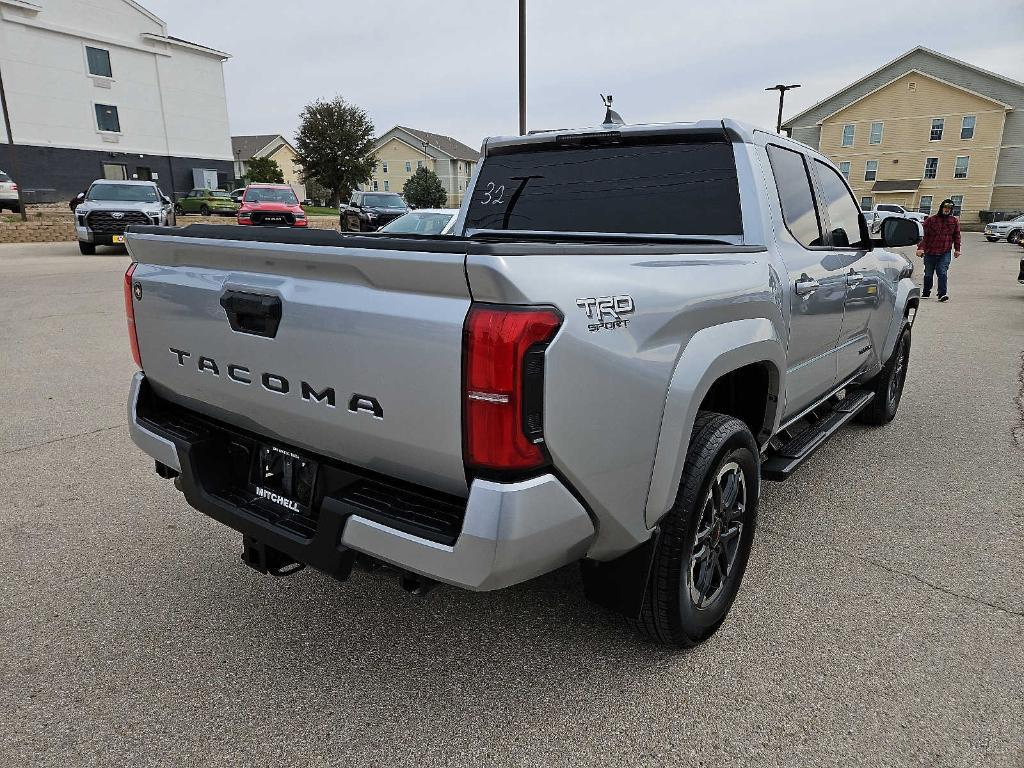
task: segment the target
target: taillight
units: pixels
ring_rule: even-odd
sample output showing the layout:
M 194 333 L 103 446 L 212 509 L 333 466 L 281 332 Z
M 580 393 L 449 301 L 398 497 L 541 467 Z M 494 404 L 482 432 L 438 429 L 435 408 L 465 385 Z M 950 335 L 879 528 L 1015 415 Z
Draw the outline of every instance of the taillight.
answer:
M 128 268 L 124 277 L 124 295 L 127 324 L 132 356 L 137 366 L 141 369 L 142 365 L 138 342 L 137 331 L 135 322 L 133 289 L 133 274 L 138 264 L 133 262 Z
M 17 191 L 18 189 L 18 187 L 16 183 L 12 183 L 11 186 L 11 190 L 13 191 Z
M 543 448 L 543 375 L 545 346 L 555 335 L 561 323 L 561 316 L 553 309 L 523 308 L 476 305 L 470 309 L 466 325 L 464 372 L 464 417 L 465 461 L 467 466 L 478 469 L 504 471 L 523 471 L 543 466 L 547 460 Z

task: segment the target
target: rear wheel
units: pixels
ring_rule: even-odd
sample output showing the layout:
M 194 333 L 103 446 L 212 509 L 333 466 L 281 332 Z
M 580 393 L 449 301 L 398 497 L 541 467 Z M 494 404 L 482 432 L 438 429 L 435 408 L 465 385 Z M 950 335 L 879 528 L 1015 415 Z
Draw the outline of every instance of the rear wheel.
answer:
M 209 216 L 210 212 L 210 210 L 208 206 L 204 204 L 200 208 L 200 214 L 203 216 Z
M 683 647 L 693 646 L 711 636 L 725 619 L 738 591 L 748 560 L 755 529 L 760 480 L 759 449 L 746 424 L 732 417 L 712 412 L 701 412 L 696 419 L 675 503 L 660 525 L 650 580 L 640 616 L 631 622 L 640 633 L 657 642 Z
M 878 375 L 868 383 L 866 388 L 874 392 L 875 396 L 871 403 L 858 413 L 857 420 L 863 423 L 878 426 L 888 424 L 895 417 L 900 403 L 908 369 L 911 344 L 911 329 L 907 325 L 901 333 L 891 357 Z
M 95 255 L 96 251 L 96 244 L 82 241 L 78 241 L 79 250 L 82 255 Z

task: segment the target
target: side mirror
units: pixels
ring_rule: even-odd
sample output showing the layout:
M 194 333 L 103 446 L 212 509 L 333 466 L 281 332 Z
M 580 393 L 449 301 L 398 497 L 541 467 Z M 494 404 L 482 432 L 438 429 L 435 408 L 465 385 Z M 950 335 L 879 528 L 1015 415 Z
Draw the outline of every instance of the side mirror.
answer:
M 912 219 L 896 217 L 885 218 L 881 223 L 880 229 L 881 239 L 877 243 L 883 247 L 900 247 L 916 245 L 922 238 L 922 227 L 918 222 Z
M 165 205 L 169 205 L 173 203 L 172 202 L 171 199 L 167 196 L 166 195 L 162 195 L 162 200 Z

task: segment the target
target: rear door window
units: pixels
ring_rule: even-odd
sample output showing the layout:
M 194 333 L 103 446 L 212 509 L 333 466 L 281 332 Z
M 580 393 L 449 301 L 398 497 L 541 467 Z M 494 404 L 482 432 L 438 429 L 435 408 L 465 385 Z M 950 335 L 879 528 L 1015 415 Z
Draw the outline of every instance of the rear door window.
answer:
M 806 247 L 815 247 L 823 245 L 823 241 L 821 227 L 808 172 L 804 158 L 800 153 L 774 145 L 768 145 L 767 150 L 778 190 L 784 220 L 788 229 L 795 239 Z
M 465 225 L 467 229 L 673 235 L 742 235 L 742 224 L 736 169 L 732 146 L 728 143 L 705 143 L 619 144 L 585 147 L 549 147 L 489 155 L 480 168 Z

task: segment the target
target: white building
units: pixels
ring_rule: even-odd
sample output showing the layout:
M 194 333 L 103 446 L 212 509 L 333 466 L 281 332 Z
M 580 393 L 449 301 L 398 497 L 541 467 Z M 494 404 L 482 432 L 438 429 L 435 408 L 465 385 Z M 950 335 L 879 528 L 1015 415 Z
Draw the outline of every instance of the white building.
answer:
M 195 186 L 225 187 L 232 179 L 232 156 L 223 72 L 226 53 L 170 36 L 165 23 L 133 0 L 0 0 L 0 73 L 5 87 L 20 175 L 17 179 L 29 201 L 67 200 L 97 178 L 154 179 L 167 195 L 183 194 Z M 11 150 L 1 132 L 0 168 L 14 175 Z

